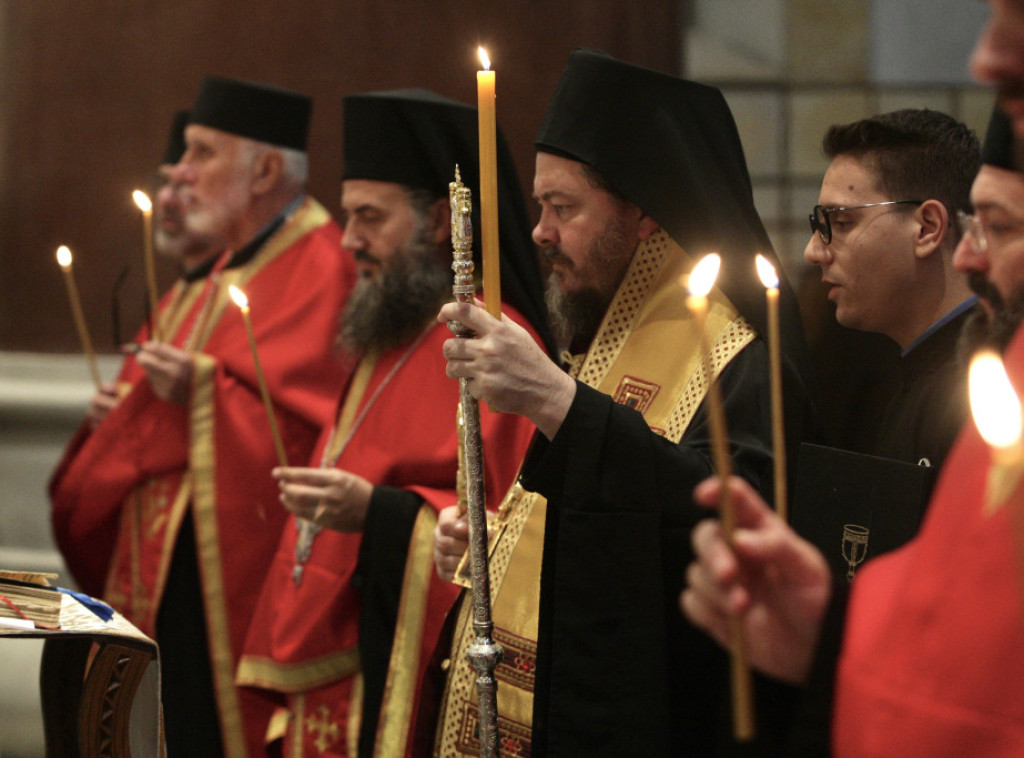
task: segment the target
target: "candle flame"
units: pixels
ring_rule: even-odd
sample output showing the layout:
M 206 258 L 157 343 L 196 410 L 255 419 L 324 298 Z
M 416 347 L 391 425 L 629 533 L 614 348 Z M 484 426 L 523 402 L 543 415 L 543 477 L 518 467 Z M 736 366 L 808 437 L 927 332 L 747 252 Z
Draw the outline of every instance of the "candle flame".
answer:
M 755 259 L 758 275 L 763 285 L 769 289 L 777 289 L 779 285 L 779 281 L 778 276 L 774 267 L 764 256 L 758 254 Z
M 56 258 L 59 265 L 65 269 L 70 268 L 72 263 L 72 255 L 70 249 L 65 244 L 58 247 L 56 254 Z
M 982 437 L 989 445 L 999 448 L 1008 448 L 1019 444 L 1021 439 L 1022 418 L 1021 403 L 1007 376 L 1001 358 L 991 350 L 978 351 L 972 360 L 969 371 L 969 395 L 973 419 Z
M 486 51 L 482 46 L 478 46 L 478 54 L 482 65 L 484 70 L 490 70 L 490 61 Z
M 242 309 L 248 308 L 249 303 L 247 297 L 243 291 L 234 285 L 229 285 L 229 295 L 237 306 Z
M 152 203 L 148 195 L 144 192 L 140 190 L 134 190 L 132 194 L 133 199 L 138 208 L 144 213 L 149 213 L 152 209 Z
M 703 257 L 695 266 L 689 275 L 687 287 L 691 296 L 702 297 L 706 296 L 714 285 L 720 268 L 721 260 L 720 256 L 714 252 Z

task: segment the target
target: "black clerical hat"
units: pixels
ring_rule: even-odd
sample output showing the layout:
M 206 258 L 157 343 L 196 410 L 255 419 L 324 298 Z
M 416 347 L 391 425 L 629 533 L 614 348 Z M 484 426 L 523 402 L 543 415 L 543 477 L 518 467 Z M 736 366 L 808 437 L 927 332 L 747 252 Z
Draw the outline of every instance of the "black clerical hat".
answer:
M 477 109 L 427 90 L 419 88 L 372 92 L 344 97 L 343 180 L 358 179 L 395 183 L 427 191 L 435 197 L 447 197 L 458 164 L 463 183 L 473 192 L 474 257 L 480 266 L 479 221 L 479 158 Z M 546 326 L 546 310 L 537 256 L 531 238 L 523 191 L 507 144 L 500 128 L 497 134 L 499 237 L 502 298 L 517 308 L 538 330 L 551 349 L 553 345 Z
M 198 124 L 239 136 L 281 147 L 305 151 L 312 109 L 312 101 L 307 95 L 263 84 L 211 76 L 206 78 L 192 109 L 190 123 Z
M 773 263 L 782 283 L 784 350 L 802 354 L 801 365 L 807 357 L 795 300 L 753 202 L 751 184 L 737 128 L 720 90 L 620 61 L 598 51 L 578 50 L 572 53 L 536 139 L 536 149 L 591 165 L 607 183 L 649 214 L 694 259 L 712 251 L 721 254 L 722 266 L 717 283 L 741 313 L 764 334 L 766 325 L 765 290 L 756 273 L 753 256 L 760 252 Z
M 438 197 L 447 196 L 449 182 L 453 181 L 455 163 L 459 164 L 464 182 L 474 189 L 478 184 L 477 109 L 424 89 L 400 89 L 347 96 L 344 100 L 344 179 L 364 179 L 397 183 L 413 188 L 423 189 Z
M 190 111 L 183 109 L 176 112 L 173 118 L 170 131 L 162 160 L 162 164 L 174 164 L 178 163 L 185 151 L 186 147 L 184 136 L 184 130 L 189 121 Z
M 537 149 L 589 164 L 613 187 L 650 214 L 692 256 L 719 251 L 728 242 L 746 246 L 745 255 L 769 243 L 752 201 L 751 186 L 739 137 L 730 110 L 718 89 L 617 60 L 597 51 L 579 50 L 571 54 L 536 141 Z
M 1011 121 L 997 105 L 993 110 L 985 136 L 982 148 L 982 163 L 1014 171 L 1020 170 L 1015 162 L 1015 143 Z

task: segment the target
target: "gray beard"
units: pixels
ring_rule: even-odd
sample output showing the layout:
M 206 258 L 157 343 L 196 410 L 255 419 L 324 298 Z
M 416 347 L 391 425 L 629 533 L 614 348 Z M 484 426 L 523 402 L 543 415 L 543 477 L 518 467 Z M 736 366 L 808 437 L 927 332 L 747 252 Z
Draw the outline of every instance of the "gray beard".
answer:
M 1008 300 L 1004 300 L 997 289 L 987 281 L 983 274 L 971 273 L 968 277 L 969 284 L 973 290 L 987 300 L 993 310 L 991 320 L 985 311 L 980 308 L 967 319 L 959 338 L 958 350 L 961 359 L 966 366 L 972 355 L 980 349 L 989 348 L 1001 354 L 1009 344 L 1024 318 L 1024 292 L 1016 293 Z
M 559 274 L 551 273 L 545 295 L 552 330 L 559 345 L 567 345 L 572 352 L 583 352 L 591 344 L 610 305 L 624 277 L 633 253 L 621 219 L 616 218 L 612 221 L 604 232 L 592 245 L 585 263 L 579 268 L 583 271 L 600 272 L 595 279 L 602 284 L 571 292 L 563 292 L 558 286 Z M 555 246 L 542 249 L 542 254 L 550 261 L 559 259 L 571 263 Z
M 342 313 L 339 346 L 349 353 L 358 354 L 370 349 L 384 351 L 405 344 L 416 336 L 434 317 L 451 292 L 452 274 L 437 260 L 437 246 L 422 235 L 391 257 L 375 278 L 361 278 L 354 288 Z

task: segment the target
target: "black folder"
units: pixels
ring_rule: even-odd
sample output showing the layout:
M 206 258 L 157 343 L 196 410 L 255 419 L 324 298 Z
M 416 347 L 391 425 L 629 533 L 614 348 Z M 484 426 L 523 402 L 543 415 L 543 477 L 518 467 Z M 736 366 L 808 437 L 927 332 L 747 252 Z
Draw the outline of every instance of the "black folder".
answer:
M 796 481 L 791 504 L 791 524 L 797 532 L 817 546 L 826 558 L 835 576 L 850 578 L 861 565 L 872 558 L 901 546 L 917 533 L 927 505 L 937 472 L 934 468 L 822 446 L 803 443 L 799 452 Z

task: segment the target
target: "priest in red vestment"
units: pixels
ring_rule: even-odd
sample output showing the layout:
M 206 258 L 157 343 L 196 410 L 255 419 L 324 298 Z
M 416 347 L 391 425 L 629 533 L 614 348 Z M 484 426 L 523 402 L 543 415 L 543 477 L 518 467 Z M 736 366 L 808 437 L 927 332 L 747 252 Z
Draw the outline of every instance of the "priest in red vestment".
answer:
M 165 166 L 168 184 L 161 192 L 161 240 L 180 255 L 184 273 L 162 300 L 151 329 L 139 334 L 140 350 L 124 362 L 115 391 L 100 394 L 92 417 L 75 436 L 51 481 L 54 534 L 70 570 L 83 590 L 106 599 L 160 644 L 165 723 L 169 752 L 182 755 L 259 756 L 272 704 L 234 685 L 234 671 L 263 576 L 286 520 L 270 470 L 279 463 L 242 315 L 229 298 L 228 285 L 238 285 L 248 296 L 259 358 L 289 462 L 306 461 L 321 428 L 330 417 L 345 371 L 334 346 L 335 323 L 356 277 L 352 260 L 340 247 L 341 230 L 323 207 L 304 193 L 307 170 L 306 141 L 312 103 L 306 96 L 262 85 L 210 77 L 205 81 L 185 129 L 186 151 L 174 166 Z
M 324 431 L 309 468 L 277 468 L 283 503 L 293 512 L 267 577 L 238 672 L 239 683 L 288 696 L 268 735 L 269 742 L 283 737 L 285 756 L 395 756 L 404 754 L 422 674 L 458 589 L 436 577 L 432 559 L 433 531 L 439 509 L 455 503 L 458 464 L 457 385 L 446 378 L 442 344 L 451 333 L 433 319 L 442 303 L 451 298 L 451 222 L 448 189 L 458 165 L 465 185 L 478 188 L 477 111 L 424 90 L 399 90 L 346 97 L 342 210 L 345 221 L 344 245 L 353 251 L 362 276 L 343 315 L 340 340 L 357 361 L 331 422 Z M 526 325 L 536 340 L 544 328 L 544 306 L 536 258 L 530 241 L 523 197 L 506 145 L 499 140 L 501 282 L 505 317 Z M 523 418 L 480 410 L 487 500 L 494 505 L 513 479 L 534 427 Z

